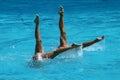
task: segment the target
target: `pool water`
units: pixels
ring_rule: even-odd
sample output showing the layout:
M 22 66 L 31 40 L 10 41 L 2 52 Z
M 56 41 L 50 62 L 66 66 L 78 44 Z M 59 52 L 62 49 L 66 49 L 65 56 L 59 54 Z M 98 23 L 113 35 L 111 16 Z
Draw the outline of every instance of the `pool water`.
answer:
M 50 0 L 52 1 L 44 0 L 0 0 L 0 57 L 0 80 L 114 80 L 119 80 L 120 78 L 120 35 L 120 6 L 119 8 L 120 0 Z M 100 36 L 105 35 L 105 39 L 102 41 L 93 45 L 82 50 L 78 49 L 65 52 L 58 56 L 52 60 L 47 60 L 40 62 L 34 62 L 30 59 L 34 54 L 35 43 L 34 32 L 35 26 L 33 22 L 36 13 L 40 14 L 40 31 L 45 52 L 50 52 L 54 50 L 58 47 L 59 43 L 59 35 L 60 37 L 58 25 L 59 18 L 58 11 L 60 5 L 64 5 L 65 13 L 64 19 L 65 23 L 65 27 L 67 35 L 67 41 L 70 46 L 73 42 L 80 43 L 94 39 Z

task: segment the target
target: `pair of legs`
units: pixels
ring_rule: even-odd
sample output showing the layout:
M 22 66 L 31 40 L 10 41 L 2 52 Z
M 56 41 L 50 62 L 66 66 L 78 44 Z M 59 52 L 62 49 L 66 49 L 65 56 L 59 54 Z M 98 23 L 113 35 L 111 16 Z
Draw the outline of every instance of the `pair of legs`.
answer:
M 39 27 L 39 23 L 40 19 L 39 21 L 39 15 L 36 15 L 36 17 L 34 21 L 36 25 L 35 32 L 36 43 L 35 50 L 35 56 L 33 56 L 34 61 L 35 60 L 39 59 L 38 58 L 37 54 L 41 54 L 41 57 L 44 58 L 50 58 L 51 59 L 63 52 L 70 49 L 75 48 L 79 46 L 81 46 L 81 44 L 73 44 L 70 46 L 67 45 L 66 34 L 64 27 L 64 11 L 63 7 L 60 7 L 59 15 L 60 15 L 59 23 L 60 35 L 60 44 L 58 48 L 58 49 L 55 50 L 55 51 L 44 54 L 43 55 L 42 41 L 40 35 Z M 94 40 L 87 42 L 82 43 L 83 48 L 86 47 L 90 46 L 91 45 L 104 39 L 104 36 L 103 36 L 99 38 L 97 38 Z
M 59 48 L 62 47 L 63 47 L 67 46 L 66 33 L 64 27 L 64 19 L 63 15 L 64 17 L 63 13 L 64 15 L 64 10 L 62 6 L 60 8 L 60 13 L 59 11 L 60 17 L 59 22 L 60 36 L 60 43 Z M 36 43 L 35 50 L 35 54 L 38 53 L 43 53 L 42 42 L 40 35 L 39 26 L 40 18 L 39 20 L 39 16 L 37 13 L 35 20 L 34 20 L 36 28 L 35 29 L 35 33 Z

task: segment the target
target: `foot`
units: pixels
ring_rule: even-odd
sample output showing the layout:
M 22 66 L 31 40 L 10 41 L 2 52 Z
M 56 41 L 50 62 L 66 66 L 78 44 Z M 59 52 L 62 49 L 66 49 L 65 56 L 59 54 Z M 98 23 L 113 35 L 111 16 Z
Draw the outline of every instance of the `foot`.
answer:
M 100 41 L 104 39 L 106 37 L 104 36 L 96 38 L 96 41 Z
M 59 14 L 62 15 L 64 14 L 64 10 L 63 6 L 60 6 L 60 9 Z
M 40 19 L 39 21 L 39 16 L 40 15 L 36 14 L 36 17 L 34 21 L 38 26 Z

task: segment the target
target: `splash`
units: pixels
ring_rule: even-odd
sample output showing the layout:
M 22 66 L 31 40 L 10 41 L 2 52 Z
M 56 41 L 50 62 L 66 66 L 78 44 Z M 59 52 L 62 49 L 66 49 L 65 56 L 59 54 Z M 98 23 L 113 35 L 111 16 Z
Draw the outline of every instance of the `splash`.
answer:
M 66 58 L 74 58 L 80 56 L 80 58 L 83 54 L 83 50 L 81 45 L 80 47 L 74 48 L 70 50 L 63 52 L 61 52 L 63 53 L 59 55 L 59 57 Z M 57 57 L 58 57 L 58 56 L 57 55 Z
M 82 47 L 84 46 L 81 46 L 76 48 L 77 50 L 78 55 L 81 56 L 83 55 L 83 48 Z

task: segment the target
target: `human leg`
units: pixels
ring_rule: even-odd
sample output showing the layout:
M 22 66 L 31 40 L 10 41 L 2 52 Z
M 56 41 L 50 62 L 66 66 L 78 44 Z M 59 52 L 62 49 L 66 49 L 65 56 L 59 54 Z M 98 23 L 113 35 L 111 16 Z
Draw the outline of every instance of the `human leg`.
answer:
M 104 36 L 100 37 L 99 37 L 94 40 L 82 43 L 83 48 L 87 47 L 91 45 L 100 41 L 104 39 Z
M 82 46 L 84 48 L 89 46 L 100 41 L 104 39 L 104 36 L 100 36 L 102 37 L 99 37 L 94 40 L 86 42 L 81 43 L 83 44 L 78 44 L 74 43 L 70 46 L 75 46 L 73 47 L 77 46 L 75 47 L 80 46 Z
M 37 13 L 35 20 L 34 21 L 36 25 L 35 32 L 36 45 L 35 46 L 35 54 L 38 53 L 43 53 L 42 42 L 40 35 L 39 27 L 39 23 L 40 19 L 39 21 L 39 15 Z
M 61 5 L 59 13 L 60 17 L 59 22 L 60 36 L 60 46 L 58 47 L 65 47 L 67 45 L 66 34 L 64 27 L 64 9 Z

